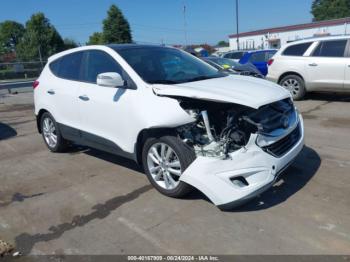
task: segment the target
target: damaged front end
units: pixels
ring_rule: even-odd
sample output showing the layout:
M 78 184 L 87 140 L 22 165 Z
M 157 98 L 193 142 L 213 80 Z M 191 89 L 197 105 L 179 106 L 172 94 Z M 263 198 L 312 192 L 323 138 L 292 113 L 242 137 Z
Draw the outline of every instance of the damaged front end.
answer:
M 259 135 L 258 145 L 262 147 L 269 145 L 275 138 L 283 135 L 288 128 L 295 127 L 298 121 L 298 116 L 292 101 L 288 98 L 262 107 L 258 109 L 253 109 L 245 106 L 226 103 L 221 103 L 185 98 L 179 99 L 180 106 L 184 109 L 196 120 L 195 122 L 178 128 L 177 130 L 182 140 L 187 144 L 194 148 L 197 156 L 210 157 L 215 157 L 221 159 L 225 159 L 230 158 L 230 153 L 245 147 L 253 134 Z
M 208 196 L 214 204 L 225 208 L 239 205 L 270 187 L 277 178 L 278 174 L 287 167 L 302 149 L 304 136 L 302 119 L 299 115 L 291 99 L 287 98 L 261 107 L 257 109 L 235 104 L 187 98 L 176 98 L 183 109 L 194 118 L 194 122 L 177 128 L 177 132 L 180 138 L 195 151 L 197 158 L 181 176 L 180 180 L 192 185 Z

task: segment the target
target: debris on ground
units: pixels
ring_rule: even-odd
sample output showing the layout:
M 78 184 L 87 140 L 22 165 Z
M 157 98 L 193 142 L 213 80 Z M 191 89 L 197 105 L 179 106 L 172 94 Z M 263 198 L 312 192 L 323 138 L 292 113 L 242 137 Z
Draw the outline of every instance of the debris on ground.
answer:
M 14 247 L 10 244 L 0 239 L 0 257 L 11 254 L 14 251 Z

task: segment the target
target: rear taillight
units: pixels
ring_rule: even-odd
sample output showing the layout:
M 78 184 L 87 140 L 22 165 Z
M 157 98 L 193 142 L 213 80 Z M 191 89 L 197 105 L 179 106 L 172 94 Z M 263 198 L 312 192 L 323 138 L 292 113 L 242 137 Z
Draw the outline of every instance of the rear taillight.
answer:
M 39 86 L 39 81 L 37 80 L 35 80 L 32 85 L 33 89 L 34 89 Z
M 269 67 L 270 66 L 273 64 L 274 60 L 275 59 L 270 59 L 270 61 L 269 59 L 267 63 Z

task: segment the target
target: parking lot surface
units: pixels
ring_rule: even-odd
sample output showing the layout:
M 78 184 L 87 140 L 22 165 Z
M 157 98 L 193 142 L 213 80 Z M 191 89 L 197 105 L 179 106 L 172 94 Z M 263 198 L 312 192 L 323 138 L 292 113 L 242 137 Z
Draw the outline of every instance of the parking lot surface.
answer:
M 65 154 L 54 154 L 49 152 L 37 131 L 33 109 L 33 100 L 31 91 L 13 95 L 0 93 L 0 239 L 15 245 L 16 249 L 25 254 L 211 254 L 350 254 L 350 95 L 334 95 L 330 94 L 312 95 L 297 105 L 305 120 L 306 146 L 296 161 L 270 190 L 246 205 L 231 212 L 221 212 L 200 193 L 195 192 L 185 199 L 174 199 L 163 196 L 150 186 L 146 177 L 134 162 L 95 150 L 79 147 L 75 147 Z

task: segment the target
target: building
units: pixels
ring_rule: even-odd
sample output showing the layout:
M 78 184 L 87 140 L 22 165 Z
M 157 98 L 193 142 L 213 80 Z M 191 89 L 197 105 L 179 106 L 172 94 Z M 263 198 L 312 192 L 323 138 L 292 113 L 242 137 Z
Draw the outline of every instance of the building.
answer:
M 231 50 L 229 46 L 223 46 L 225 47 L 220 46 L 216 46 L 214 47 L 215 51 L 215 52 L 211 54 L 214 56 L 219 56 L 225 53 L 230 51 Z
M 350 17 L 338 19 L 302 24 L 272 28 L 240 33 L 239 36 L 239 45 L 240 49 L 262 49 L 279 48 L 285 44 L 296 40 L 320 36 L 339 35 L 350 34 Z M 237 50 L 237 35 L 234 34 L 229 36 L 230 50 Z

